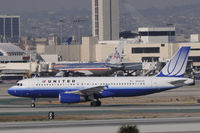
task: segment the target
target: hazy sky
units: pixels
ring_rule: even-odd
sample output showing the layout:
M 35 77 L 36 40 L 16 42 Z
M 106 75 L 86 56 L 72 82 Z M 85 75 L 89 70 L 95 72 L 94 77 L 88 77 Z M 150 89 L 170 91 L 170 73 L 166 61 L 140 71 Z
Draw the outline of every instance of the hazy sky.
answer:
M 91 7 L 90 2 L 90 0 L 0 0 L 0 10 L 8 10 L 25 11 L 33 11 L 50 10 L 57 10 L 63 8 L 67 9 L 76 8 L 89 8 Z
M 0 10 L 7 11 L 32 11 L 51 10 L 58 10 L 62 8 L 69 9 L 74 8 L 74 9 L 78 8 L 91 9 L 91 0 L 0 0 Z M 185 5 L 200 4 L 200 0 L 120 0 L 121 2 L 120 6 L 123 7 L 124 10 L 131 10 L 132 6 L 134 8 L 147 8 L 158 7 L 163 8 L 169 6 L 180 6 Z

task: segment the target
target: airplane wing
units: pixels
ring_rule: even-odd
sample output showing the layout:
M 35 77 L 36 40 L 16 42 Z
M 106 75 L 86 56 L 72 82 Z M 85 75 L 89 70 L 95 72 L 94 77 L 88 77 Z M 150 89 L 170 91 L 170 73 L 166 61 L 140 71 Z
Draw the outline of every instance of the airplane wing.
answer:
M 93 73 L 91 71 L 87 70 L 88 71 L 84 70 L 80 70 L 75 72 L 78 73 L 86 75 L 92 75 Z M 69 70 L 69 72 L 70 72 L 70 71 Z
M 186 80 L 184 79 L 182 80 L 170 81 L 169 83 L 173 85 L 177 85 L 175 86 L 179 85 L 183 85 Z
M 137 69 L 142 69 L 142 63 L 121 63 L 119 64 L 106 64 L 106 66 L 117 69 L 126 70 L 137 70 L 135 69 L 139 70 Z
M 125 70 L 137 70 L 142 69 L 142 63 L 124 63 L 122 64 Z
M 99 94 L 106 89 L 106 86 L 97 86 L 95 87 L 87 88 L 75 91 L 71 91 L 69 92 L 70 91 L 64 92 L 69 94 L 70 93 L 81 95 L 88 96 L 96 94 Z
M 73 71 L 72 70 L 60 69 L 58 73 L 57 72 L 56 77 L 64 77 L 64 74 L 65 72 L 69 74 L 75 75 L 76 74 L 81 75 L 85 75 L 89 76 L 93 74 L 92 72 L 84 70 L 85 71 L 81 70 Z
M 106 64 L 105 66 L 112 68 L 119 69 L 123 68 L 122 64 Z

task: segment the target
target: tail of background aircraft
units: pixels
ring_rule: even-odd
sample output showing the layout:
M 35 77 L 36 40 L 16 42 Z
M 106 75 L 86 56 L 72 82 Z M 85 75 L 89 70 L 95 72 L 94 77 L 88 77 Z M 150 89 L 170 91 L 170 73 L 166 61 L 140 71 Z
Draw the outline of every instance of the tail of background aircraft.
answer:
M 158 77 L 184 77 L 185 69 L 186 71 L 187 62 L 189 54 L 190 48 L 189 46 L 183 46 L 185 47 L 181 47 L 176 53 L 164 67 L 161 71 L 157 76 Z
M 120 41 L 116 49 L 115 48 L 115 52 L 113 54 L 109 55 L 106 61 L 107 63 L 116 64 L 120 64 L 121 62 L 121 58 L 124 46 L 124 44 Z

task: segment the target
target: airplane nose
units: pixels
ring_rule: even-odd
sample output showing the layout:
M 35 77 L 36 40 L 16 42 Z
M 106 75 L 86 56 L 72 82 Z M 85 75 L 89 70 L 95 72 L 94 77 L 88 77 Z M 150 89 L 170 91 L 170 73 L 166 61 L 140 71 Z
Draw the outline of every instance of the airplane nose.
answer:
M 16 94 L 16 89 L 15 89 L 11 87 L 11 88 L 8 89 L 8 94 L 15 96 Z

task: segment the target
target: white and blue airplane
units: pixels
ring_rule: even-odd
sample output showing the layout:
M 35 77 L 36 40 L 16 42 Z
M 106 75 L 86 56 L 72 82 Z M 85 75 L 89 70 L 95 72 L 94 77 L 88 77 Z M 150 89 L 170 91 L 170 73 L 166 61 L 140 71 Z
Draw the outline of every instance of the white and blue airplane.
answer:
M 185 85 L 189 85 L 193 83 L 193 79 L 185 78 L 184 75 L 186 68 L 190 47 L 182 47 L 163 68 L 160 73 L 154 76 L 150 77 L 63 77 L 41 78 L 37 78 L 25 79 L 20 81 L 14 86 L 8 89 L 8 93 L 11 95 L 21 97 L 28 97 L 32 98 L 32 107 L 35 107 L 35 98 L 59 98 L 60 103 L 75 103 L 82 102 L 91 101 L 91 106 L 101 106 L 101 103 L 99 99 L 103 98 L 112 97 L 128 97 L 146 95 L 160 92 L 180 87 Z

